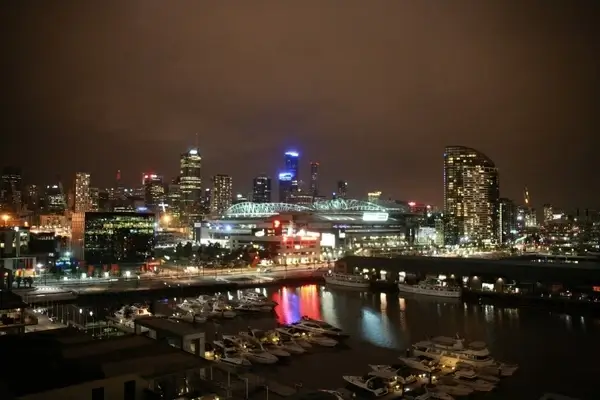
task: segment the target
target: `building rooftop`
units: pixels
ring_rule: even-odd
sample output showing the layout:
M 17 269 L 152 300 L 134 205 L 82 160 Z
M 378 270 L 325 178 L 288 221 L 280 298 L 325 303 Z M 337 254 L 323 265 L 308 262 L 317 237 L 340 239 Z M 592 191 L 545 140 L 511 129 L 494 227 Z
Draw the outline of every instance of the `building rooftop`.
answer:
M 0 288 L 0 310 L 14 309 L 19 308 L 26 308 L 29 306 L 23 302 L 20 296 L 10 291 L 2 290 Z M 1 273 L 2 268 L 0 268 Z
M 5 383 L 4 388 L 0 388 L 0 398 L 5 398 L 43 392 L 86 382 L 118 376 L 133 374 L 148 378 L 201 367 L 208 362 L 194 355 L 144 336 L 129 335 L 99 340 L 95 340 L 77 331 L 68 328 L 50 331 L 30 333 L 26 335 L 0 337 L 0 347 L 6 355 L 13 349 L 19 349 L 14 358 L 4 358 L 0 366 L 0 373 Z M 32 372 L 23 374 L 23 370 Z M 35 373 L 34 379 L 30 373 Z

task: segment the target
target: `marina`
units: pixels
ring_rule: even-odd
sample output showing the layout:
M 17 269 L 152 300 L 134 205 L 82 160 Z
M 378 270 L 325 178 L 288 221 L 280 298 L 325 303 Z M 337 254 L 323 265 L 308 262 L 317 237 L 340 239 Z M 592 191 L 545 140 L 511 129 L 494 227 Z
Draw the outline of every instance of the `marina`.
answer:
M 539 337 L 528 336 L 527 321 L 541 318 L 552 326 L 552 333 L 563 332 L 568 319 L 542 317 L 536 310 L 494 309 L 490 306 L 469 305 L 456 300 L 430 296 L 379 294 L 309 285 L 305 286 L 253 290 L 262 301 L 268 300 L 272 306 L 268 312 L 236 312 L 235 317 L 227 318 L 220 314 L 213 314 L 195 322 L 177 318 L 185 304 L 198 311 L 197 303 L 203 306 L 219 302 L 233 307 L 251 293 L 246 291 L 226 292 L 215 295 L 199 295 L 189 298 L 149 299 L 146 303 L 130 304 L 138 310 L 132 323 L 124 324 L 114 315 L 124 315 L 124 305 L 78 309 L 74 306 L 66 313 L 72 321 L 71 325 L 85 329 L 86 325 L 98 336 L 100 332 L 115 328 L 123 335 L 139 334 L 160 340 L 210 361 L 223 398 L 232 390 L 244 398 L 247 384 L 250 397 L 263 399 L 268 385 L 271 396 L 284 396 L 274 392 L 286 393 L 290 397 L 313 390 L 330 390 L 347 399 L 346 393 L 357 393 L 348 388 L 344 376 L 364 376 L 379 371 L 393 372 L 407 384 L 403 397 L 408 398 L 412 381 L 438 398 L 444 393 L 455 398 L 465 395 L 495 399 L 511 394 L 511 398 L 538 398 L 547 391 L 571 394 L 584 400 L 585 385 L 577 388 L 561 386 L 560 382 L 534 372 L 539 367 L 537 359 L 529 354 L 538 347 Z M 485 351 L 504 361 L 519 363 L 518 369 L 496 368 L 498 364 L 490 356 L 489 368 L 468 366 L 469 351 Z M 432 340 L 438 345 L 448 346 L 447 353 L 436 358 L 436 352 L 417 353 L 416 348 L 426 343 L 432 345 Z M 460 338 L 465 351 L 462 357 L 451 357 L 458 348 L 454 332 L 462 332 L 469 340 Z M 568 376 L 569 371 L 546 359 L 546 363 L 558 369 L 557 373 Z M 583 325 L 572 322 L 571 328 L 583 333 Z M 517 322 L 523 334 L 515 338 L 514 332 Z M 399 390 L 395 389 L 385 397 L 400 397 Z M 486 329 L 490 323 L 495 327 L 493 337 Z M 512 396 L 512 392 L 522 392 L 525 386 L 523 397 Z M 594 332 L 593 319 L 585 328 Z M 257 354 L 272 361 L 258 362 Z M 527 315 L 530 319 L 520 319 L 519 313 Z M 261 347 L 259 354 L 252 346 Z M 434 334 L 448 335 L 442 339 Z M 481 340 L 488 343 L 482 349 Z M 562 324 L 563 330 L 557 327 L 556 323 Z

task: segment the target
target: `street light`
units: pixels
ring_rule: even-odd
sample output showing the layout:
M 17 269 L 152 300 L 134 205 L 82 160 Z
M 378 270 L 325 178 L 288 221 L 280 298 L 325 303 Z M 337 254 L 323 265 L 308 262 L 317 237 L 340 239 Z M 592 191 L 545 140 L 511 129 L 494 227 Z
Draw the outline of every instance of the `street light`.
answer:
M 3 223 L 4 221 L 4 226 L 7 226 L 8 221 L 11 219 L 10 215 L 6 214 L 3 214 L 2 217 Z

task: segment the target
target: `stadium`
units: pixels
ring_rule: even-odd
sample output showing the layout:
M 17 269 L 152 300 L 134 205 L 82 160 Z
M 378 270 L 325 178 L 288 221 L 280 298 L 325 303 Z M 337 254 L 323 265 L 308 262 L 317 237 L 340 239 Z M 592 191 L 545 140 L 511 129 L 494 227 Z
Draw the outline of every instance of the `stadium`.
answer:
M 235 204 L 221 215 L 215 216 L 197 225 L 196 237 L 202 242 L 219 242 L 223 245 L 232 248 L 250 246 L 270 250 L 275 256 L 277 262 L 286 264 L 318 262 L 339 257 L 344 252 L 350 250 L 353 254 L 370 253 L 381 254 L 406 245 L 411 234 L 411 215 L 408 207 L 401 204 L 393 203 L 388 206 L 357 200 L 336 199 L 319 201 L 309 205 L 301 205 L 286 203 L 258 203 L 246 202 Z

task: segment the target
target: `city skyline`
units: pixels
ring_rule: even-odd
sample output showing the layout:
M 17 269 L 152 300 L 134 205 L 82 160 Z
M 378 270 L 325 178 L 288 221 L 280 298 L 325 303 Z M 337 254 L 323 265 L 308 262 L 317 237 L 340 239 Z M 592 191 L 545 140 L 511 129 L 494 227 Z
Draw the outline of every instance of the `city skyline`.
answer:
M 1 66 L 7 81 L 0 123 L 2 148 L 22 150 L 4 153 L 2 164 L 23 167 L 25 182 L 50 183 L 58 173 L 64 180 L 80 170 L 90 173 L 98 186 L 110 186 L 116 169 L 122 169 L 124 182 L 137 181 L 139 172 L 154 170 L 166 176 L 176 176 L 176 155 L 198 140 L 207 177 L 225 173 L 241 184 L 262 172 L 275 173 L 280 152 L 288 148 L 300 148 L 307 161 L 321 161 L 321 188 L 331 188 L 339 178 L 348 180 L 351 194 L 380 190 L 387 196 L 442 204 L 441 152 L 445 145 L 456 143 L 478 149 L 493 159 L 500 172 L 503 196 L 519 200 L 524 186 L 528 186 L 534 204 L 552 203 L 562 207 L 597 207 L 595 191 L 588 187 L 600 165 L 593 149 L 599 126 L 596 110 L 598 98 L 596 29 L 594 7 L 562 2 L 540 5 L 515 2 L 420 4 L 354 2 L 341 8 L 332 3 L 292 5 L 265 1 L 265 7 L 210 5 L 155 5 L 151 8 L 134 1 L 121 5 L 74 3 L 69 7 L 46 3 L 33 7 L 21 2 L 7 4 L 1 20 L 7 34 L 0 39 L 7 61 Z

